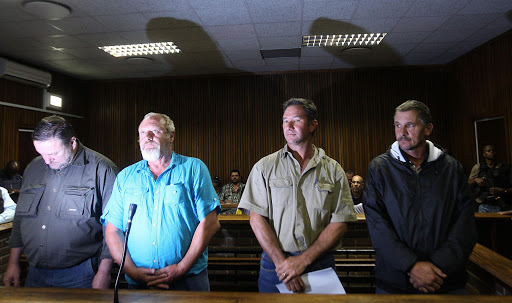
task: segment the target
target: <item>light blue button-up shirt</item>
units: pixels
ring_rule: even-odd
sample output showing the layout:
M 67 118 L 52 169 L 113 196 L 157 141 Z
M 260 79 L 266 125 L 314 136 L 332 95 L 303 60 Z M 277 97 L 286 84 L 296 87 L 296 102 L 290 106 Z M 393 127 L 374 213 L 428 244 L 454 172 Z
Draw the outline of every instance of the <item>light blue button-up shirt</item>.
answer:
M 122 170 L 117 177 L 113 188 L 111 197 L 100 220 L 105 226 L 107 221 L 125 232 L 128 218 L 129 204 L 137 204 L 137 208 L 133 219 L 128 241 L 128 251 L 136 266 L 141 267 L 159 269 L 179 262 L 187 253 L 195 231 L 201 220 L 212 211 L 220 212 L 220 204 L 216 193 L 213 187 L 207 167 L 201 160 L 180 155 L 173 152 L 171 162 L 168 168 L 155 180 L 145 160 L 140 161 Z M 191 268 L 188 274 L 197 274 L 207 268 L 207 248 Z M 136 284 L 136 282 L 127 277 L 129 283 Z

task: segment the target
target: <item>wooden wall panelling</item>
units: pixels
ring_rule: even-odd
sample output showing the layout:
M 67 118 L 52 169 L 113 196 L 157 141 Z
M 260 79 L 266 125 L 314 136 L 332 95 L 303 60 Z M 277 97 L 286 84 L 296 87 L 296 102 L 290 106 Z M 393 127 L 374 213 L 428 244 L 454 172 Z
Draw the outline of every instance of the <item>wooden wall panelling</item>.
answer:
M 375 156 L 385 151 L 394 140 L 392 117 L 394 107 L 408 99 L 418 99 L 432 106 L 434 114 L 444 115 L 436 110 L 446 102 L 445 92 L 445 70 L 438 67 L 408 68 L 387 70 L 302 72 L 262 75 L 247 75 L 208 77 L 106 81 L 96 81 L 92 83 L 89 111 L 90 123 L 89 137 L 93 140 L 92 147 L 112 158 L 122 168 L 139 160 L 140 154 L 136 140 L 136 130 L 145 112 L 154 111 L 167 113 L 176 124 L 176 152 L 202 159 L 209 168 L 212 175 L 218 175 L 224 183 L 229 182 L 229 171 L 233 168 L 239 168 L 246 179 L 254 164 L 261 158 L 283 147 L 285 143 L 281 127 L 282 103 L 291 97 L 303 97 L 312 99 L 318 104 L 320 125 L 314 139 L 316 145 L 325 149 L 327 154 L 339 162 L 346 168 L 352 168 L 364 176 L 369 162 Z M 445 129 L 444 120 L 440 118 L 439 129 Z M 441 135 L 434 135 L 434 139 L 445 138 Z M 94 130 L 100 125 L 101 133 Z M 115 138 L 114 144 L 107 138 Z
M 476 162 L 476 152 L 473 122 L 479 119 L 500 116 L 505 116 L 505 131 L 506 137 L 502 139 L 508 144 L 507 158 L 501 160 L 511 163 L 512 159 L 512 124 L 511 120 L 512 102 L 512 60 L 512 30 L 509 31 L 471 51 L 448 65 L 450 86 L 454 93 L 453 104 L 456 109 L 454 113 L 457 117 L 451 121 L 451 128 L 450 137 L 453 142 L 453 151 L 462 163 L 468 174 L 470 169 Z

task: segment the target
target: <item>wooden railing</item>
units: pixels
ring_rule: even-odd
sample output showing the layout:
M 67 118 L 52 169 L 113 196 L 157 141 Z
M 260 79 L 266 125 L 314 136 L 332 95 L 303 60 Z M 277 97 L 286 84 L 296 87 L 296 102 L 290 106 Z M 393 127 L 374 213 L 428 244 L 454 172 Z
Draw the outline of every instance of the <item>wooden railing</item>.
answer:
M 506 258 L 500 255 L 488 248 L 482 245 L 477 243 L 471 255 L 467 266 L 469 277 L 467 288 L 471 293 L 480 294 L 512 295 L 512 260 Z

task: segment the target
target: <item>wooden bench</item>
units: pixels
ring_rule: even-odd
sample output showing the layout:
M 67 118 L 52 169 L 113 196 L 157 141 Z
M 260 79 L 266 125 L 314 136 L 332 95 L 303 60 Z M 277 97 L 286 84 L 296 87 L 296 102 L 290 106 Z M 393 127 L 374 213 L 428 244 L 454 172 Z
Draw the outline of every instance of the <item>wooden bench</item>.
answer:
M 213 291 L 258 291 L 257 282 L 259 273 L 260 263 L 261 247 L 230 247 L 226 246 L 216 247 L 209 247 L 208 271 L 210 280 L 210 286 Z M 335 252 L 335 257 L 336 269 L 339 278 L 348 293 L 375 293 L 374 275 L 375 259 L 375 251 L 371 248 L 365 247 L 360 249 L 356 248 L 341 249 Z M 257 255 L 250 257 L 237 256 L 237 254 L 246 255 L 244 254 Z
M 508 295 L 512 295 L 512 261 L 482 245 L 477 243 L 469 259 L 467 266 L 469 277 L 467 287 L 468 291 L 473 294 L 487 294 Z

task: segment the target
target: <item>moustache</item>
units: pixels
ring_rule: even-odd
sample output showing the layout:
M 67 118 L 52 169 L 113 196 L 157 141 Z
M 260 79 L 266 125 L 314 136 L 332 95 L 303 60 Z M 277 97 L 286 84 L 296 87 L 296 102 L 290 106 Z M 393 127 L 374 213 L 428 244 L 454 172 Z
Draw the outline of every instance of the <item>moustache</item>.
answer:
M 152 142 L 147 142 L 143 144 L 143 148 L 146 148 L 147 145 L 154 147 L 158 146 L 157 145 L 156 143 Z
M 401 136 L 398 140 L 399 141 L 411 141 L 411 138 L 405 136 Z

